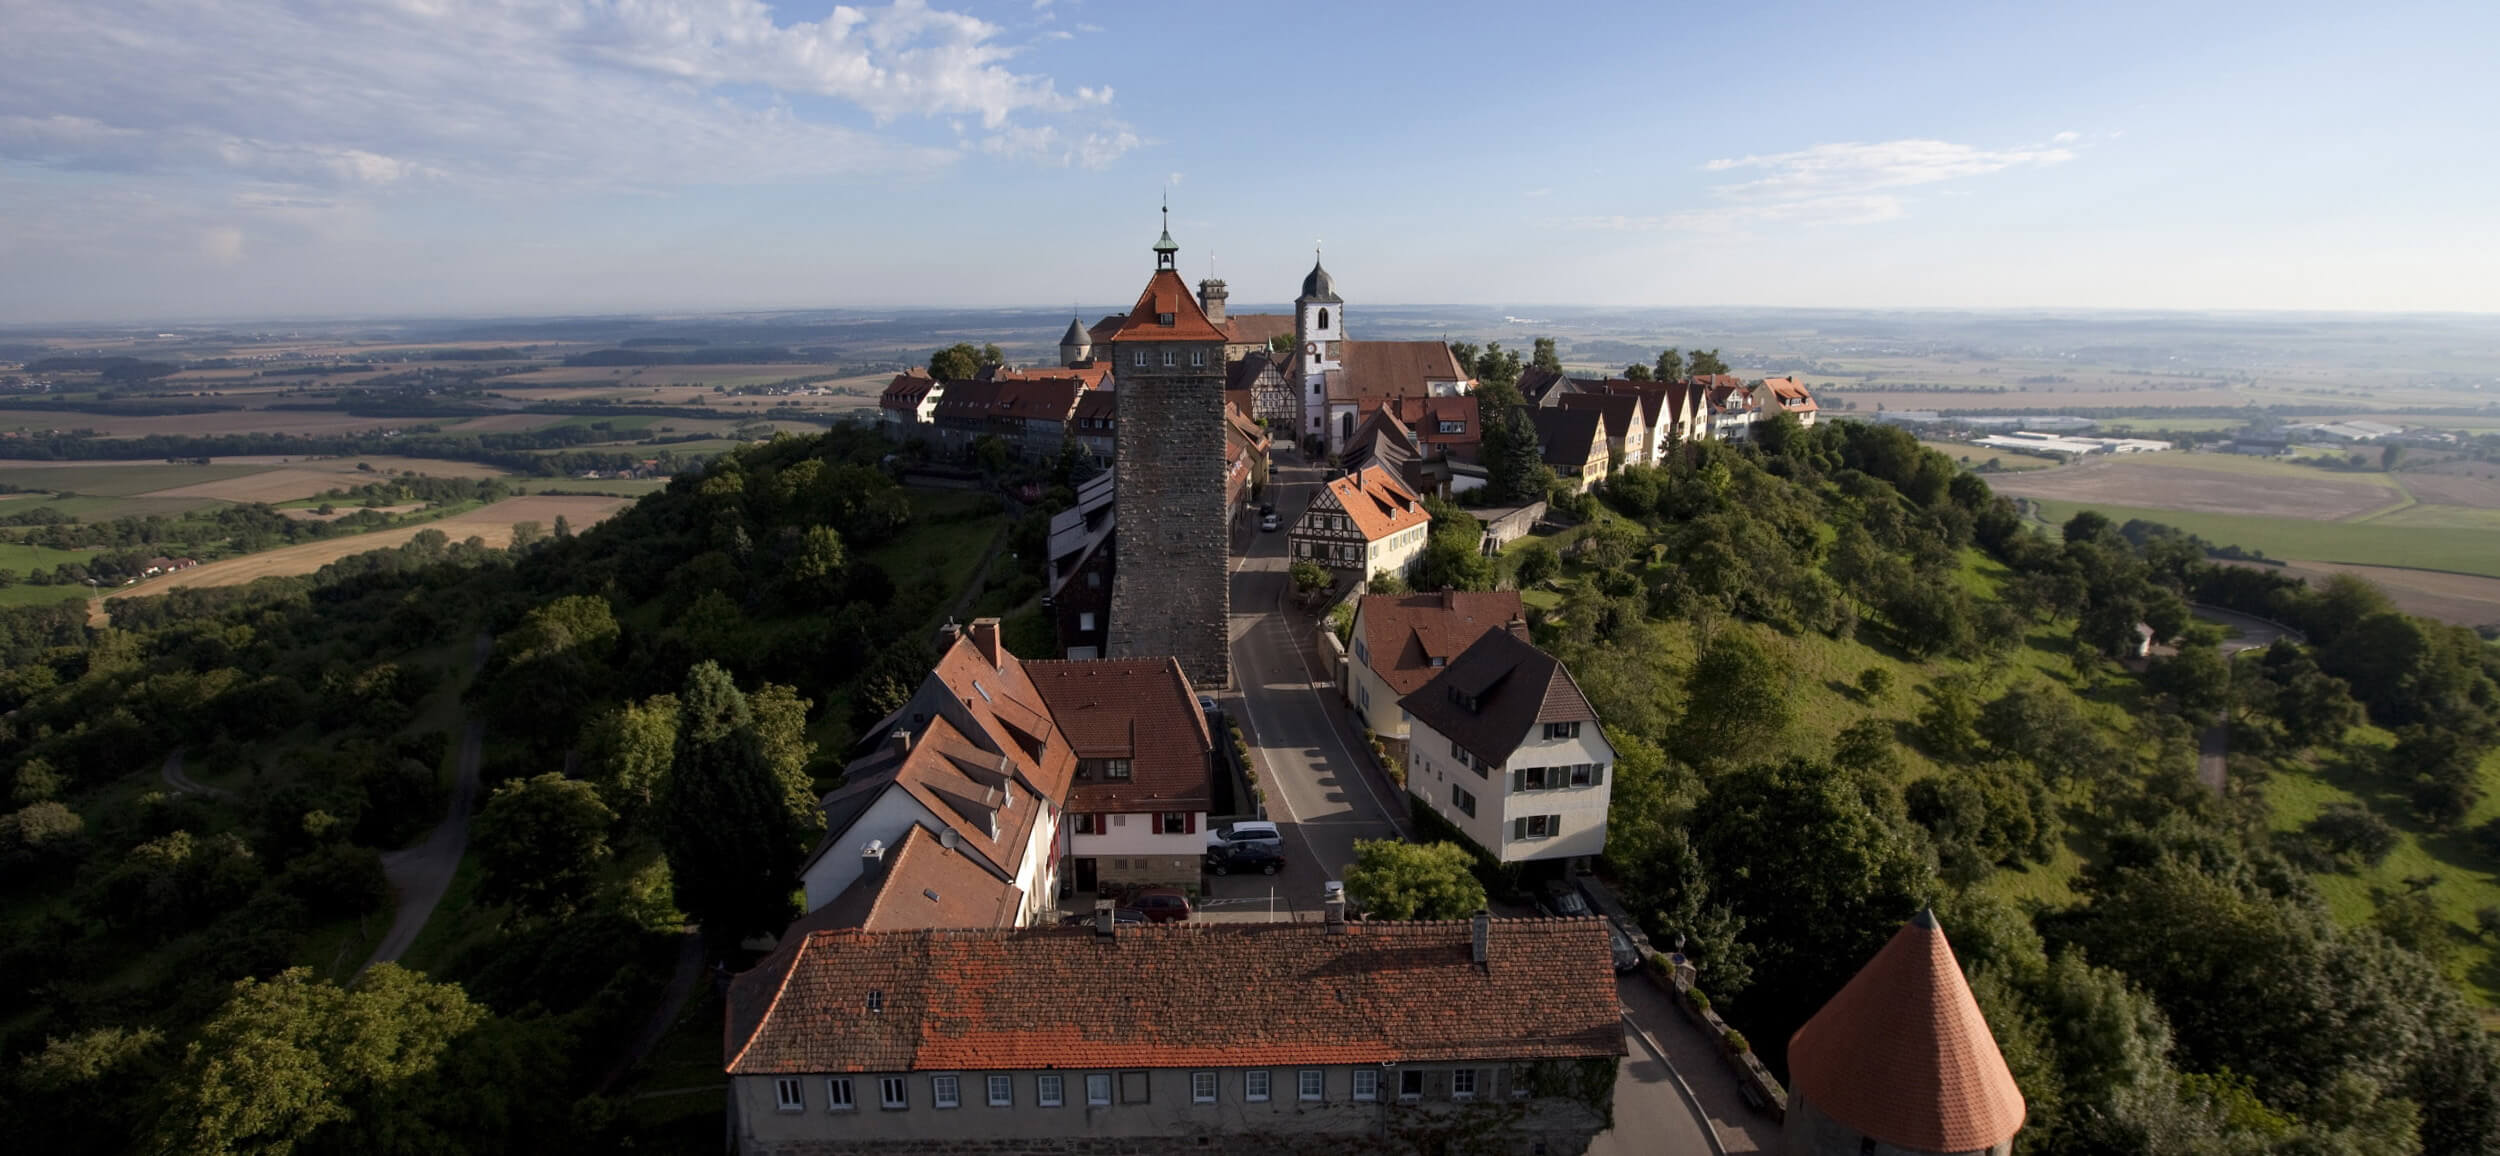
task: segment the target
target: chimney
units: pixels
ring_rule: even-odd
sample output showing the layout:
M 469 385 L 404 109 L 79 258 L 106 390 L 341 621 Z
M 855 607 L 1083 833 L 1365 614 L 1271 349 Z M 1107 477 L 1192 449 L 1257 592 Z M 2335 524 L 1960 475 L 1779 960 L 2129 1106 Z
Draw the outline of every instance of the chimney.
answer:
M 1471 922 L 1471 958 L 1473 963 L 1489 971 L 1488 956 L 1490 925 L 1489 911 L 1481 909 L 1473 915 Z
M 1000 667 L 1002 653 L 1000 643 L 1000 619 L 992 617 L 974 619 L 971 624 L 969 635 L 974 645 L 993 668 Z
M 1506 624 L 1506 629 L 1514 636 L 1524 641 L 1533 641 L 1528 624 L 1523 617 L 1515 615 Z
M 898 760 L 908 755 L 913 746 L 914 736 L 910 730 L 898 728 L 888 734 L 888 747 Z
M 937 648 L 941 654 L 951 649 L 954 643 L 962 636 L 963 628 L 950 618 L 937 632 Z
M 1439 591 L 1441 609 L 1453 611 L 1456 607 L 1455 592 L 1453 588 L 1445 586 Z
M 881 840 L 872 840 L 863 845 L 861 851 L 863 876 L 873 878 L 881 875 L 885 865 L 884 861 L 885 847 Z
M 1324 884 L 1324 898 L 1323 902 L 1325 929 L 1327 935 L 1344 935 L 1348 931 L 1346 919 L 1346 902 L 1343 882 L 1329 881 Z
M 1116 927 L 1115 904 L 1110 900 L 1097 900 L 1095 904 L 1095 917 L 1094 924 L 1096 935 L 1100 937 L 1111 937 L 1115 935 Z

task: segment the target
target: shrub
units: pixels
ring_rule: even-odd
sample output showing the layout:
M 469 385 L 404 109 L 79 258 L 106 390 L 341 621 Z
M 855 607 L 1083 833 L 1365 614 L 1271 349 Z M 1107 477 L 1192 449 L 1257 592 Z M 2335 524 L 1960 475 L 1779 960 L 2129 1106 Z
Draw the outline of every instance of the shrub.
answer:
M 1749 1041 L 1737 1030 L 1729 1029 L 1723 1037 L 1723 1042 L 1731 1054 L 1741 1055 L 1750 1051 Z
M 1685 993 L 1688 1001 L 1696 1012 L 1708 1012 L 1712 1006 L 1712 1002 L 1709 996 L 1702 990 L 1696 987 L 1690 989 Z
M 1861 694 L 1870 699 L 1882 696 L 1890 688 L 1892 681 L 1890 673 L 1885 669 L 1878 667 L 1867 667 L 1857 676 L 1856 685 Z

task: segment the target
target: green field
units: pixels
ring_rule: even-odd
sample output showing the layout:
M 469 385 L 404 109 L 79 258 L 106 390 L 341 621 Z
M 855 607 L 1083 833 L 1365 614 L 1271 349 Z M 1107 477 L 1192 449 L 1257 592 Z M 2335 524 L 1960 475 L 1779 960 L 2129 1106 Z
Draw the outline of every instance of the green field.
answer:
M 606 494 L 634 497 L 663 490 L 671 483 L 669 478 L 627 479 L 528 478 L 509 480 L 513 488 L 522 493 L 543 493 L 551 491 L 572 494 Z
M 48 569 L 66 563 L 85 563 L 95 556 L 96 550 L 62 550 L 10 541 L 0 541 L 0 569 L 12 570 L 21 576 L 37 568 Z
M 0 482 L 28 489 L 75 492 L 79 494 L 125 497 L 171 488 L 240 477 L 266 472 L 272 467 L 247 465 L 172 465 L 160 464 L 107 464 L 54 467 L 0 466 Z
M 2186 433 L 2217 432 L 2235 431 L 2246 426 L 2248 421 L 2236 418 L 2144 417 L 2101 421 L 2095 432 L 2132 436 L 2164 430 Z
M 2414 507 L 2366 523 L 2328 522 L 2289 518 L 2201 513 L 2189 511 L 2087 504 L 2060 500 L 2034 499 L 2045 520 L 2059 525 L 2084 508 L 2094 509 L 2118 523 L 2139 519 L 2169 525 L 2207 539 L 2217 545 L 2234 545 L 2278 559 L 2323 561 L 2413 568 L 2500 577 L 2500 533 L 2472 529 L 2430 528 L 2396 521 L 2422 507 Z M 2447 506 L 2465 514 L 2478 513 Z
M 991 499 L 984 495 L 963 491 L 907 489 L 915 523 L 899 539 L 866 553 L 865 557 L 885 570 L 898 584 L 924 580 L 936 581 L 946 591 L 961 591 L 970 580 L 991 542 L 1003 527 L 1003 515 L 961 517 Z M 960 520 L 937 521 L 951 516 Z
M 2400 830 L 2398 847 L 2377 867 L 2311 876 L 2338 918 L 2349 924 L 2367 924 L 2377 905 L 2373 892 L 2400 893 L 2411 879 L 2436 878 L 2428 892 L 2448 921 L 2456 952 L 2448 971 L 2468 995 L 2487 1007 L 2500 1006 L 2500 947 L 2475 932 L 2475 911 L 2500 903 L 2500 863 L 2464 834 L 2427 829 L 2411 816 L 2406 800 L 2359 766 L 2339 762 L 2278 767 L 2256 788 L 2269 806 L 2271 828 L 2290 833 L 2334 803 L 2362 804 Z M 2484 762 L 2485 799 L 2458 828 L 2462 832 L 2500 815 L 2500 795 L 2488 791 L 2500 769 L 2500 751 Z
M 37 586 L 19 582 L 0 589 L 0 607 L 16 607 L 53 604 L 58 602 L 84 601 L 92 592 L 84 586 L 68 587 L 55 585 Z
M 1993 460 L 2001 470 L 2016 471 L 2048 468 L 2060 464 L 2055 458 L 2018 453 L 1998 448 L 1954 442 L 1923 440 L 1920 444 L 1968 466 L 1975 466 Z

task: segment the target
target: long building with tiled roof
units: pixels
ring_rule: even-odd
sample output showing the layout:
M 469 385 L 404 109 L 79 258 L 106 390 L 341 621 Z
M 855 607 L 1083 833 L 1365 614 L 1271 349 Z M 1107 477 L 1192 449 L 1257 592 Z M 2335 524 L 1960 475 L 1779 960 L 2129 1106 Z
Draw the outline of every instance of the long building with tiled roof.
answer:
M 1464 1125 L 1502 1151 L 1580 1153 L 1608 1120 L 1616 1066 L 1625 1051 L 1605 925 L 1597 919 L 1349 923 L 1333 910 L 1326 922 L 883 932 L 826 929 L 792 939 L 730 987 L 723 1046 L 741 1152 L 919 1151 L 936 1142 L 1005 1144 L 1034 1153 L 1108 1142 L 1233 1153 L 1301 1152 L 1386 1138 L 1410 1144 Z
M 2006 1155 L 2027 1114 L 2025 1103 L 1933 912 L 1922 912 L 1905 925 L 1789 1042 L 1790 1096 L 1785 1126 L 1786 1149 L 1793 1156 L 1856 1156 L 1861 1153 Z

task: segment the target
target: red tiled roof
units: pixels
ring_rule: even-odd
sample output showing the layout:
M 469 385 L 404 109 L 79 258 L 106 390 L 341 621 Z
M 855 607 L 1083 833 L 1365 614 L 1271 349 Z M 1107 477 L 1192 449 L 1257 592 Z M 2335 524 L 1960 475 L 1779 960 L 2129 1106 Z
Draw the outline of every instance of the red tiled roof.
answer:
M 1023 667 L 1079 758 L 1130 758 L 1132 779 L 1124 782 L 1082 778 L 1074 780 L 1062 809 L 1068 811 L 1202 810 L 1211 805 L 1211 735 L 1195 694 L 1175 658 L 1166 657 L 1024 662 Z
M 1366 540 L 1376 542 L 1390 535 L 1430 521 L 1430 515 L 1417 496 L 1400 481 L 1376 465 L 1326 483 L 1346 515 Z
M 1096 419 L 1116 421 L 1116 394 L 1108 390 L 1088 390 L 1077 399 L 1072 418 L 1079 421 Z M 1080 432 L 1103 433 L 1102 429 L 1088 429 Z
M 800 937 L 813 930 L 849 927 L 871 930 L 902 930 L 946 927 L 1013 928 L 1022 907 L 1023 890 L 993 874 L 987 866 L 944 844 L 942 837 L 917 824 L 910 827 L 899 848 L 886 848 L 883 868 L 875 874 L 864 873 L 838 896 L 785 931 L 785 938 Z
M 882 393 L 880 403 L 883 408 L 902 409 L 915 408 L 936 384 L 928 375 L 916 369 L 895 376 Z
M 983 376 L 986 380 L 1035 382 L 1040 381 L 1071 380 L 1078 382 L 1082 388 L 1090 390 L 1102 389 L 1111 375 L 1111 369 L 1107 364 L 1079 367 L 1047 367 L 1027 369 L 1013 369 L 1002 367 L 992 367 L 984 371 Z
M 1292 315 L 1274 314 L 1238 314 L 1229 316 L 1221 326 L 1229 343 L 1240 344 L 1253 343 L 1266 344 L 1276 336 L 1292 336 L 1295 332 L 1295 319 Z
M 1060 377 L 1039 380 L 967 381 L 949 383 L 935 408 L 938 415 L 961 418 L 980 417 L 1003 417 L 1066 420 L 1081 395 L 1088 392 L 1076 378 Z
M 1001 646 L 994 666 L 968 633 L 944 653 L 929 677 L 939 680 L 1003 750 L 1034 790 L 1057 803 L 1064 799 L 1073 774 L 1075 756 L 1065 737 L 1056 732 L 1037 692 L 1018 659 Z
M 1478 421 L 1480 401 L 1472 395 L 1435 396 L 1367 396 L 1357 401 L 1357 412 L 1366 415 L 1381 412 L 1392 412 L 1400 423 L 1424 444 L 1439 446 L 1479 444 L 1483 437 Z M 1462 424 L 1462 432 L 1451 434 L 1440 433 L 1439 423 L 1445 419 Z
M 1313 923 L 1183 924 L 1121 928 L 1109 938 L 1086 928 L 880 932 L 824 929 L 794 940 L 732 983 L 725 1020 L 725 1069 L 730 1075 L 982 1069 L 1217 1066 L 1606 1058 L 1625 1053 L 1607 937 L 1602 920 L 1586 919 L 1492 919 L 1485 964 L 1472 963 L 1467 921 L 1355 923 L 1338 936 Z
M 1009 779 L 1017 773 L 1013 758 L 983 750 L 940 715 L 931 717 L 912 738 L 910 749 L 898 756 L 888 744 L 846 766 L 844 784 L 823 799 L 829 817 L 839 816 L 807 860 L 808 867 L 829 854 L 859 854 L 858 841 L 850 836 L 851 824 L 877 797 L 889 790 L 902 790 L 952 832 L 963 853 L 979 857 L 1000 880 L 1012 880 L 1020 871 L 1033 827 L 1041 812 L 1031 785 L 1009 792 Z
M 1872 1139 L 1901 1148 L 1940 1152 L 1987 1150 L 2013 1136 L 2025 1121 L 2026 1105 L 1932 913 L 1923 912 L 1900 930 L 1790 1041 L 1791 1086 L 1820 1112 Z
M 1209 322 L 1193 295 L 1177 273 L 1170 269 L 1158 269 L 1121 326 L 1111 337 L 1110 341 L 1226 341 L 1226 334 Z M 1166 327 L 1157 322 L 1161 314 L 1173 314 L 1175 324 Z
M 1417 690 L 1488 631 L 1501 629 L 1524 612 L 1519 591 L 1444 592 L 1395 595 L 1366 595 L 1356 610 L 1370 667 L 1393 692 L 1401 697 Z
M 1793 377 L 1775 377 L 1766 379 L 1761 383 L 1770 389 L 1781 408 L 1796 411 L 1811 411 L 1819 408 L 1815 400 L 1807 389 Z
M 1462 381 L 1468 378 L 1445 343 L 1437 341 L 1348 341 L 1342 343 L 1343 378 L 1329 383 L 1330 396 L 1337 399 L 1388 396 L 1425 396 L 1432 381 Z

